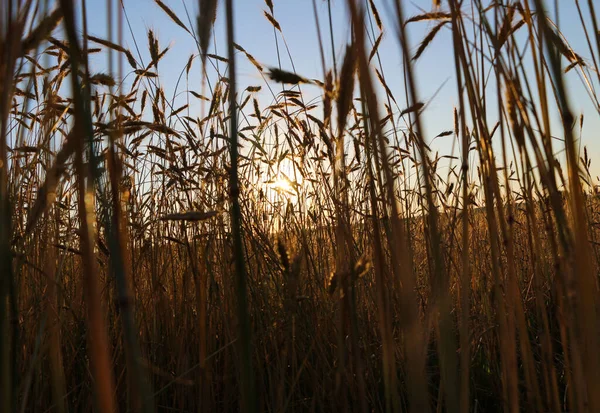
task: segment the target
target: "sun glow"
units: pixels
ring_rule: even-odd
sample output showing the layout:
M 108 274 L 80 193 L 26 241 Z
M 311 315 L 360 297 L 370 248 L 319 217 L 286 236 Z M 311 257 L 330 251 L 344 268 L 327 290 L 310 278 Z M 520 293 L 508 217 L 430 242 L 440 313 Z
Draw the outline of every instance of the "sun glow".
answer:
M 278 193 L 283 194 L 290 196 L 295 194 L 294 184 L 287 177 L 281 176 L 269 183 L 269 187 L 277 191 Z

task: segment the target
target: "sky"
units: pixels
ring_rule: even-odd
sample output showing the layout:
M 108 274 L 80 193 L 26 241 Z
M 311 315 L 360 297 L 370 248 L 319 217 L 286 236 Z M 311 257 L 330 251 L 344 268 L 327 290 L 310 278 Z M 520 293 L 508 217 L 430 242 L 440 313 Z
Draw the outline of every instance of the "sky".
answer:
M 262 12 L 269 9 L 263 0 L 234 0 L 235 34 L 237 42 L 266 67 L 278 67 L 278 49 L 282 69 L 294 70 L 306 78 L 323 79 L 312 0 L 274 0 L 274 16 L 280 24 L 283 34 L 275 32 Z M 191 54 L 197 54 L 198 50 L 193 38 L 169 19 L 153 0 L 123 0 L 124 8 L 130 27 L 126 23 L 123 44 L 145 62 L 149 62 L 146 33 L 151 28 L 159 40 L 161 49 L 168 45 L 171 49 L 159 66 L 160 81 L 165 90 L 171 94 L 183 91 L 181 84 L 175 92 L 177 81 Z M 415 65 L 420 99 L 429 105 L 423 116 L 427 136 L 434 136 L 453 127 L 453 109 L 458 103 L 454 73 L 451 35 L 449 30 L 442 30 Z M 600 140 L 596 134 L 600 129 L 600 118 L 574 70 L 567 75 L 572 108 L 576 115 L 583 113 L 585 117 L 583 141 L 592 160 L 592 175 L 600 175 Z M 392 2 L 388 0 L 374 0 L 384 22 L 384 39 L 379 49 L 385 76 L 394 95 L 398 98 L 404 97 L 401 55 L 394 29 Z M 573 48 L 586 59 L 590 57 L 573 0 L 545 1 L 550 14 L 554 18 L 558 6 L 560 28 Z M 335 47 L 334 52 L 340 66 L 345 46 L 350 36 L 349 20 L 344 0 L 331 0 Z M 106 0 L 87 1 L 89 33 L 107 39 L 107 11 Z M 263 78 L 257 70 L 241 53 L 237 53 L 239 91 L 249 85 L 265 85 Z M 195 27 L 198 1 L 164 0 L 165 4 L 173 10 L 188 27 Z M 211 52 L 223 56 L 227 55 L 224 19 L 224 1 L 220 1 Z M 316 0 L 319 20 L 325 41 L 326 65 L 332 66 L 331 51 L 328 34 L 327 1 Z M 409 39 L 415 50 L 433 24 L 425 22 L 410 24 Z M 432 10 L 432 0 L 416 0 L 411 2 L 403 1 L 406 17 Z M 435 149 L 445 154 L 450 153 L 451 140 L 437 139 Z M 195 68 L 197 75 L 190 87 L 200 92 L 201 66 L 196 63 Z M 309 97 L 317 96 L 322 92 L 315 86 L 306 85 L 303 90 Z M 554 136 L 562 136 L 560 121 L 557 116 L 552 120 Z M 104 62 L 95 58 L 92 64 L 102 70 Z M 293 60 L 287 55 L 286 44 Z M 226 70 L 221 62 L 220 71 Z M 282 86 L 272 85 L 275 90 Z M 403 102 L 399 101 L 398 106 L 403 107 Z

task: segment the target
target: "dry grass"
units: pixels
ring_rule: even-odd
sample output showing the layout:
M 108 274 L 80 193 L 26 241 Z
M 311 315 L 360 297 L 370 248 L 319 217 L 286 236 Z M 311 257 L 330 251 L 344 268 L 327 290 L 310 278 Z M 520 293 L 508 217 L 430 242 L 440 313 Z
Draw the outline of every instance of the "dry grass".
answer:
M 232 1 L 201 0 L 197 27 L 188 27 L 165 2 L 155 1 L 169 19 L 196 38 L 199 50 L 182 69 L 182 85 L 202 76 L 203 92 L 189 91 L 179 107 L 162 87 L 160 67 L 170 56 L 151 30 L 147 34 L 150 62 L 141 62 L 122 44 L 123 20 L 117 17 L 118 39 L 88 36 L 84 18 L 80 28 L 72 1 L 62 0 L 52 12 L 36 1 L 1 9 L 0 42 L 0 335 L 0 411 L 70 412 L 75 411 L 230 411 L 593 412 L 600 411 L 598 281 L 600 266 L 600 203 L 593 187 L 588 155 L 577 140 L 585 118 L 573 115 L 563 77 L 578 70 L 594 103 L 600 78 L 597 68 L 600 45 L 593 2 L 576 2 L 589 49 L 575 52 L 543 10 L 543 1 L 483 2 L 435 1 L 433 11 L 406 18 L 402 0 L 393 3 L 398 52 L 404 61 L 405 97 L 394 96 L 378 56 L 384 27 L 376 2 L 347 0 L 353 30 L 340 67 L 325 67 L 324 44 L 334 39 L 329 15 L 329 38 L 324 38 L 314 2 L 324 80 L 310 79 L 281 67 L 264 68 L 235 38 Z M 452 130 L 426 136 L 421 117 L 429 107 L 419 99 L 418 74 L 413 65 L 440 36 L 452 36 L 458 101 Z M 208 53 L 216 11 L 227 13 L 227 57 Z M 248 59 L 262 76 L 265 85 L 238 85 L 234 59 Z M 265 15 L 278 40 L 286 32 L 277 19 L 277 4 L 267 0 Z M 107 73 L 95 73 L 88 56 L 100 51 L 110 55 Z M 429 146 L 437 138 L 454 139 L 452 154 L 434 153 Z M 427 24 L 431 27 L 419 43 L 411 43 L 407 26 Z M 283 84 L 268 107 L 257 94 L 277 82 Z M 302 87 L 321 87 L 321 99 L 307 102 Z M 563 130 L 551 130 L 549 119 L 559 113 Z M 220 64 L 214 77 L 207 70 L 214 61 Z M 60 23 L 65 37 L 55 37 Z M 555 159 L 564 150 L 565 164 Z M 133 79 L 125 90 L 124 75 Z

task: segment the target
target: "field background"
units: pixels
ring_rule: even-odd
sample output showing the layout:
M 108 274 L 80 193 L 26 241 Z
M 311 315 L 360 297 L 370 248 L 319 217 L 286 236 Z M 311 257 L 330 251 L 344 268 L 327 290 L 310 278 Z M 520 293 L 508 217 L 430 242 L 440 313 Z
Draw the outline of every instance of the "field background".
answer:
M 380 411 L 391 412 L 600 412 L 599 299 L 600 207 L 594 158 L 599 154 L 600 33 L 594 0 L 444 1 L 357 0 L 152 2 L 7 1 L 0 4 L 0 348 L 0 412 Z

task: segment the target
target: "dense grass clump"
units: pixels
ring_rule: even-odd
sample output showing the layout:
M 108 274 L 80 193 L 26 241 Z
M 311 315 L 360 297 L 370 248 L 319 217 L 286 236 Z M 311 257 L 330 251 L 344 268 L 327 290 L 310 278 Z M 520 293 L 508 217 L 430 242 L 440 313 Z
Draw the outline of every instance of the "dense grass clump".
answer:
M 571 110 L 565 77 L 578 73 L 598 109 L 600 37 L 594 3 L 574 0 L 589 49 L 575 52 L 545 10 L 543 0 L 491 1 L 434 1 L 432 11 L 406 17 L 404 0 L 386 3 L 403 69 L 404 96 L 392 91 L 378 55 L 385 25 L 375 0 L 345 0 L 352 32 L 342 59 L 327 67 L 324 44 L 333 41 L 331 19 L 321 17 L 313 0 L 323 73 L 322 79 L 310 79 L 281 67 L 266 68 L 235 40 L 234 1 L 201 0 L 195 27 L 191 27 L 164 2 L 155 0 L 168 20 L 193 36 L 199 48 L 182 70 L 181 85 L 202 78 L 203 92 L 163 90 L 160 68 L 170 57 L 151 30 L 146 35 L 150 62 L 143 62 L 123 44 L 123 11 L 109 1 L 109 39 L 88 35 L 85 2 L 7 1 L 0 12 L 0 412 L 231 411 L 600 412 L 600 354 L 598 282 L 600 267 L 600 205 L 591 174 L 591 159 L 579 140 L 585 119 Z M 422 116 L 429 108 L 419 97 L 419 73 L 413 66 L 438 36 L 452 37 L 457 106 L 446 109 L 454 115 L 454 125 L 427 137 Z M 217 13 L 225 13 L 227 56 L 210 52 L 211 38 Z M 262 85 L 240 85 L 234 62 L 247 58 L 264 80 Z M 275 17 L 276 2 L 265 0 L 265 17 L 277 36 L 284 31 Z M 410 43 L 409 27 L 423 23 L 431 27 L 419 44 Z M 96 72 L 89 58 L 98 52 L 109 56 L 106 72 Z M 434 152 L 430 146 L 437 137 L 453 141 L 451 154 Z M 276 89 L 268 106 L 260 94 L 277 83 Z M 308 99 L 304 87 L 320 90 L 319 99 Z

